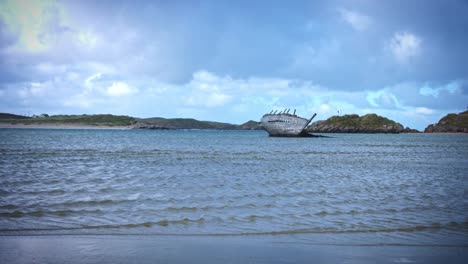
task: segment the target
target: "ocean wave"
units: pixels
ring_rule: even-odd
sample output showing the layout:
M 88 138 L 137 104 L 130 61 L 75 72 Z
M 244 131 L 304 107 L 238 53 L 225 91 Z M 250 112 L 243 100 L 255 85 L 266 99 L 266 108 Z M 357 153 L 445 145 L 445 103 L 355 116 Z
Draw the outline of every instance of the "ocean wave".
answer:
M 90 206 L 97 205 L 105 205 L 119 203 L 124 202 L 129 200 L 119 200 L 106 199 L 102 200 L 82 200 L 65 202 L 61 203 L 56 203 L 52 205 L 72 206 L 70 207 L 77 206 L 85 206 L 92 205 Z
M 58 195 L 65 194 L 66 192 L 65 190 L 61 189 L 53 189 L 49 190 L 46 189 L 42 190 L 37 190 L 27 191 L 17 192 L 20 193 L 22 195 L 42 195 L 40 194 L 49 195 Z
M 41 210 L 37 210 L 35 211 L 30 211 L 26 212 L 22 211 L 4 212 L 0 212 L 0 218 L 11 218 L 32 217 L 55 216 L 60 216 L 62 217 L 71 215 L 88 214 L 101 214 L 104 212 L 100 210 L 59 210 L 53 211 Z
M 429 225 L 419 225 L 390 228 L 364 229 L 347 229 L 325 228 L 292 229 L 290 230 L 265 231 L 213 233 L 182 233 L 146 232 L 143 234 L 163 235 L 186 236 L 251 236 L 274 235 L 324 234 L 347 234 L 370 233 L 409 233 L 436 230 L 442 230 L 459 231 L 464 234 L 468 231 L 468 221 L 462 222 L 450 222 L 445 224 L 437 223 Z M 138 223 L 99 225 L 85 225 L 77 227 L 36 228 L 26 228 L 4 229 L 0 229 L 0 233 L 17 232 L 40 231 L 60 231 L 83 230 L 119 229 L 123 230 L 137 228 L 149 228 L 155 226 L 166 227 L 172 225 L 185 225 L 206 223 L 206 219 L 202 218 L 194 219 L 184 218 L 179 220 L 163 220 L 152 222 L 151 221 Z M 120 231 L 118 234 L 123 234 Z
M 139 223 L 116 224 L 102 225 L 84 225 L 76 227 L 62 227 L 40 228 L 27 228 L 5 229 L 0 229 L 0 232 L 9 232 L 32 231 L 45 231 L 78 230 L 82 230 L 97 229 L 95 230 L 104 229 L 127 229 L 143 227 L 161 226 L 164 227 L 171 225 L 187 225 L 193 223 L 199 223 L 197 224 L 203 223 L 206 221 L 204 218 L 200 218 L 194 219 L 185 218 L 177 220 L 171 220 L 165 219 L 158 221 L 153 221 L 155 222 L 150 221 Z

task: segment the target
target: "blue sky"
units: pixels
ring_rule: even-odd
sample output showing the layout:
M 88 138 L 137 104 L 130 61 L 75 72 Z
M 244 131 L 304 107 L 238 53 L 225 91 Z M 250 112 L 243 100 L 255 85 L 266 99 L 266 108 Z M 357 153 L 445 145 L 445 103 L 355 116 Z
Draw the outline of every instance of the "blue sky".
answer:
M 122 114 L 140 117 L 189 117 L 206 120 L 242 123 L 250 119 L 259 120 L 264 113 L 273 109 L 296 108 L 298 114 L 307 117 L 317 112 L 317 121 L 338 114 L 355 114 L 378 113 L 413 128 L 422 129 L 448 113 L 465 111 L 468 105 L 468 2 L 452 0 L 374 1 L 99 1 L 16 1 L 0 0 L 0 111 L 21 114 L 92 114 L 101 113 Z

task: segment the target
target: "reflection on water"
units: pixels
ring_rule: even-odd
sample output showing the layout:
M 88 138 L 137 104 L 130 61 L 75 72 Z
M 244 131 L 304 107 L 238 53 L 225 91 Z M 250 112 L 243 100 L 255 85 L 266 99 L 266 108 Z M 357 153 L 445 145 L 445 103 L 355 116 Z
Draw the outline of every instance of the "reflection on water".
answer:
M 0 234 L 166 234 L 189 235 L 232 235 L 297 234 L 308 233 L 364 235 L 369 239 L 408 243 L 419 242 L 457 244 L 466 244 L 468 227 L 468 135 L 336 135 L 332 138 L 269 138 L 264 131 L 151 131 L 89 130 L 26 130 L 4 129 L 0 131 Z

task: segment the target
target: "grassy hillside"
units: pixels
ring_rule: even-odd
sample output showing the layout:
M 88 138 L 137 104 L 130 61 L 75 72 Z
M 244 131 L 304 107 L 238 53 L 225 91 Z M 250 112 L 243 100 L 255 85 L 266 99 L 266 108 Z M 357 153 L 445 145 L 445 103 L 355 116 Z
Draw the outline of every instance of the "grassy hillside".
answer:
M 110 126 L 128 126 L 134 124 L 136 120 L 135 118 L 127 116 L 120 116 L 104 114 L 98 115 L 55 115 L 46 117 L 22 118 L 10 118 L 0 119 L 0 122 L 6 123 L 31 124 L 67 124 L 88 125 L 97 126 L 101 125 Z
M 437 123 L 438 125 L 449 126 L 465 128 L 468 128 L 468 111 L 463 112 L 458 114 L 451 113 L 453 114 L 449 114 L 444 117 Z
M 426 133 L 441 132 L 461 132 L 468 133 L 468 111 L 467 111 L 456 114 L 452 113 L 447 115 L 440 119 L 438 123 L 436 124 L 429 125 L 425 130 Z
M 355 114 L 339 116 L 333 116 L 326 120 L 314 122 L 308 129 L 309 132 L 350 133 L 391 133 L 414 132 L 413 130 L 404 128 L 401 124 L 387 118 L 373 114 L 367 114 L 363 116 L 359 116 Z
M 0 113 L 0 123 L 2 119 L 3 120 L 10 120 L 21 119 L 25 119 L 30 118 L 30 117 L 19 115 L 7 113 Z
M 185 118 L 175 118 L 169 119 L 156 117 L 156 118 L 137 119 L 138 121 L 146 124 L 155 126 L 157 127 L 173 129 L 238 129 L 239 126 L 231 124 L 225 123 L 206 121 L 200 121 L 195 119 Z
M 373 114 L 368 114 L 361 117 L 357 115 L 353 114 L 352 115 L 336 116 L 331 117 L 324 122 L 328 124 L 335 126 L 344 127 L 367 128 L 372 129 L 376 129 L 381 128 L 385 126 L 401 126 L 400 124 L 394 121 L 384 117 Z

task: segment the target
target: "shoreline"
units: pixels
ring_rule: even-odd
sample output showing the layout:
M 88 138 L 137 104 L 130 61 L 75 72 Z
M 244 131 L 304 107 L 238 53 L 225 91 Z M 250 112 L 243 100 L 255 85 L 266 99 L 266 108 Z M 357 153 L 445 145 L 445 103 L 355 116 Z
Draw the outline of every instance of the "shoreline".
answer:
M 103 129 L 122 130 L 126 130 L 133 129 L 129 126 L 120 126 L 98 125 L 92 125 L 70 124 L 18 124 L 4 123 L 0 123 L 0 128 L 15 129 L 94 129 L 98 130 Z
M 23 124 L 19 123 L 15 124 L 9 123 L 0 123 L 0 129 L 79 129 L 102 130 L 133 130 L 132 126 L 121 126 L 99 125 L 93 125 L 71 124 L 56 124 L 52 123 L 38 124 Z M 465 134 L 468 135 L 468 133 L 460 132 L 431 132 L 429 133 L 422 132 L 418 133 L 395 133 L 398 134 L 410 134 L 428 135 L 432 134 L 437 135 L 461 135 Z M 333 133 L 315 132 L 315 134 L 369 134 L 393 134 L 391 133 Z M 168 129 L 171 130 L 185 130 L 183 129 Z M 167 129 L 155 129 L 158 130 L 169 130 Z M 197 130 L 205 130 L 205 129 L 194 129 Z M 251 130 L 249 129 L 239 129 L 242 130 Z M 140 128 L 135 130 L 141 130 Z M 206 129 L 207 131 L 211 129 Z
M 429 245 L 414 246 L 410 245 L 322 244 L 310 241 L 308 236 L 292 236 L 288 235 L 252 237 L 203 237 L 118 235 L 94 236 L 95 235 L 69 236 L 52 235 L 48 236 L 0 236 L 0 257 L 6 263 L 158 263 L 309 263 L 313 262 L 326 263 L 464 263 L 468 255 L 465 247 L 448 247 Z

